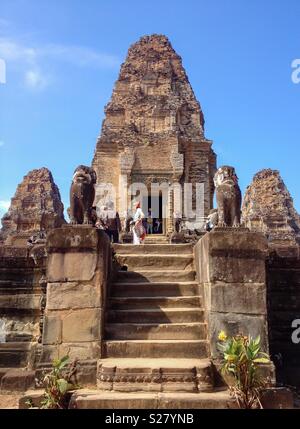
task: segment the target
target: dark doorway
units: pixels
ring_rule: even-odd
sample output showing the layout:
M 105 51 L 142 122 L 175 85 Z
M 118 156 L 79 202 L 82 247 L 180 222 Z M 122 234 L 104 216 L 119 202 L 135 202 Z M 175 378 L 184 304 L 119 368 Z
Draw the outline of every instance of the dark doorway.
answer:
M 148 234 L 164 234 L 163 220 L 163 216 L 162 197 L 161 192 L 160 195 L 151 195 L 147 197 L 144 197 L 143 202 L 143 207 L 142 207 L 145 217 L 144 225 Z

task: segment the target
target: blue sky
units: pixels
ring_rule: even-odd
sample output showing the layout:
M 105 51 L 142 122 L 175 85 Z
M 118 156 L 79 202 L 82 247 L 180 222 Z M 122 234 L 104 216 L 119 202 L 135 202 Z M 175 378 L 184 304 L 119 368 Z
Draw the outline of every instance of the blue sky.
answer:
M 73 170 L 79 164 L 90 164 L 101 127 L 104 107 L 110 97 L 121 64 L 124 60 L 129 46 L 145 34 L 162 33 L 168 36 L 177 52 L 181 55 L 192 86 L 204 112 L 206 123 L 206 137 L 214 141 L 214 148 L 218 155 L 218 164 L 230 164 L 236 167 L 243 192 L 257 171 L 263 168 L 279 169 L 295 201 L 296 208 L 300 211 L 299 178 L 300 144 L 300 85 L 292 82 L 292 62 L 300 57 L 300 0 L 184 0 L 145 1 L 125 0 L 0 0 L 0 57 L 6 61 L 6 84 L 0 84 L 0 215 L 3 213 L 18 184 L 29 170 L 45 166 L 51 170 L 60 189 L 64 204 L 68 207 L 68 193 Z

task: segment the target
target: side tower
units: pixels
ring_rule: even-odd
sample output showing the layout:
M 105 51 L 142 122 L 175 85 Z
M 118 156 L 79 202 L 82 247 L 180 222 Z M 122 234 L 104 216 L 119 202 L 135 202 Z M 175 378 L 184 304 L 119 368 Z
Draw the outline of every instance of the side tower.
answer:
M 134 183 L 142 183 L 148 192 L 148 196 L 140 195 L 144 210 L 154 204 L 158 213 L 154 217 L 163 216 L 163 233 L 171 233 L 174 229 L 174 213 L 182 209 L 185 228 L 194 229 L 201 227 L 213 204 L 213 177 L 216 166 L 216 156 L 211 147 L 213 143 L 204 137 L 204 118 L 200 105 L 195 96 L 179 56 L 174 50 L 166 36 L 160 35 L 144 36 L 129 49 L 127 57 L 123 64 L 110 101 L 105 109 L 105 118 L 103 122 L 101 134 L 98 140 L 92 165 L 98 176 L 98 190 L 95 204 L 103 204 L 107 198 L 115 198 L 117 208 L 122 216 L 121 204 L 128 187 Z M 195 210 L 197 197 L 204 201 L 200 215 L 194 216 L 188 214 L 183 209 L 184 183 L 193 184 L 192 192 L 188 202 L 190 209 Z M 150 189 L 153 183 L 161 185 L 168 197 L 162 199 L 160 190 L 154 191 Z M 113 197 L 108 187 L 102 183 L 112 184 L 117 193 Z M 181 191 L 175 192 L 173 185 L 181 184 Z M 196 195 L 196 183 L 202 184 L 199 188 L 200 192 Z M 179 205 L 179 194 L 183 205 Z M 131 199 L 126 202 L 130 207 Z

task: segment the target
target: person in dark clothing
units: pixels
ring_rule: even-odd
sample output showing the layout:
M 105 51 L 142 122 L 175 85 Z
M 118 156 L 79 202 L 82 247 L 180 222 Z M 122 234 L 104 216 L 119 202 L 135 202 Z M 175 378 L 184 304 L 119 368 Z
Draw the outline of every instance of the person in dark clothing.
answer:
M 119 214 L 114 210 L 114 206 L 112 202 L 106 205 L 102 208 L 100 217 L 98 223 L 99 227 L 104 230 L 109 237 L 111 242 L 115 243 L 119 243 L 119 233 L 121 230 L 121 224 Z

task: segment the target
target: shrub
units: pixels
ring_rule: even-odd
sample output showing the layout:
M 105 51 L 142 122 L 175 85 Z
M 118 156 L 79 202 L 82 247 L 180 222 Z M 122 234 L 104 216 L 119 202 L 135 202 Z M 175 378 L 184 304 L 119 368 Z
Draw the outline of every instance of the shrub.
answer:
M 237 335 L 229 338 L 223 330 L 219 335 L 220 342 L 218 344 L 219 349 L 222 353 L 222 360 L 221 375 L 232 377 L 233 383 L 229 388 L 231 393 L 236 399 L 240 408 L 246 409 L 257 408 L 262 408 L 260 398 L 263 390 L 267 384 L 267 378 L 263 377 L 259 369 L 262 364 L 270 363 L 269 356 L 261 351 L 261 341 L 259 335 L 255 340 L 249 336 Z
M 65 356 L 60 359 L 55 359 L 52 364 L 52 369 L 49 373 L 44 376 L 43 380 L 43 384 L 45 388 L 44 398 L 41 403 L 41 408 L 52 409 L 64 409 L 68 407 L 68 392 L 79 387 L 71 382 L 71 377 L 75 374 L 76 370 L 77 362 L 75 361 L 70 364 L 69 368 L 66 367 L 69 363 L 69 356 Z

